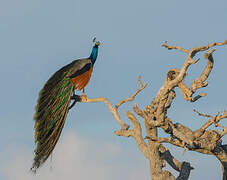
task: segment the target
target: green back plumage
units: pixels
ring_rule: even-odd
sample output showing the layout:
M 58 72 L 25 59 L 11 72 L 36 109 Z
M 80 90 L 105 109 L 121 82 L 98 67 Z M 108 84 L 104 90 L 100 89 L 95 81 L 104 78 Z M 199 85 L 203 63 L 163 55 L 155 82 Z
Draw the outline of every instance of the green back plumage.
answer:
M 73 65 L 72 63 L 62 68 L 58 71 L 48 80 L 39 94 L 38 102 L 36 108 L 36 112 L 34 117 L 35 123 L 35 139 L 36 145 L 34 162 L 32 168 L 33 172 L 38 168 L 45 162 L 52 152 L 60 136 L 67 115 L 72 93 L 73 91 L 73 86 L 70 81 L 69 75 Z

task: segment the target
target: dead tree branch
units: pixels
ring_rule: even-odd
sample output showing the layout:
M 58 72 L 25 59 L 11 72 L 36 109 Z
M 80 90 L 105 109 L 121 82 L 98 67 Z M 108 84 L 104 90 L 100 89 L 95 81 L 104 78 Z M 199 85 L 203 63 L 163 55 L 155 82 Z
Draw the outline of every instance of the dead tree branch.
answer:
M 206 51 L 215 46 L 227 45 L 227 40 L 222 43 L 211 43 L 206 46 L 202 46 L 194 48 L 187 50 L 179 46 L 168 46 L 166 41 L 162 46 L 170 50 L 173 49 L 177 49 L 183 52 L 188 54 L 186 59 L 181 69 L 172 69 L 167 73 L 167 77 L 163 85 L 160 89 L 150 105 L 149 105 L 144 109 L 144 113 L 147 117 L 146 119 L 151 127 L 162 128 L 166 133 L 170 134 L 170 138 L 163 138 L 151 135 L 147 135 L 147 139 L 159 143 L 169 143 L 176 146 L 186 149 L 206 154 L 213 154 L 218 144 L 220 144 L 220 138 L 226 134 L 226 128 L 222 128 L 221 132 L 214 130 L 207 130 L 207 128 L 213 124 L 217 127 L 220 120 L 226 118 L 226 112 L 222 115 L 211 116 L 198 113 L 200 115 L 210 118 L 202 127 L 195 131 L 190 130 L 189 128 L 179 123 L 175 123 L 167 116 L 167 112 L 176 96 L 174 89 L 177 87 L 179 87 L 183 96 L 185 100 L 190 102 L 194 102 L 206 95 L 206 93 L 202 93 L 193 97 L 193 94 L 199 89 L 207 86 L 208 84 L 206 81 L 210 74 L 213 67 L 214 60 L 212 55 L 215 50 L 213 49 L 204 54 L 204 58 L 207 59 L 207 64 L 200 76 L 193 81 L 189 87 L 187 87 L 184 81 L 187 75 L 187 71 L 190 66 L 199 62 L 199 59 L 195 60 L 193 59 L 198 52 Z
M 201 127 L 194 131 L 187 127 L 170 119 L 167 115 L 168 111 L 176 97 L 175 88 L 179 88 L 184 99 L 190 102 L 194 102 L 207 95 L 205 92 L 194 96 L 197 90 L 207 86 L 208 84 L 207 80 L 213 68 L 214 61 L 213 54 L 216 49 L 210 49 L 216 46 L 222 46 L 227 44 L 227 40 L 223 42 L 216 42 L 209 44 L 206 46 L 201 46 L 187 50 L 179 46 L 169 46 L 165 40 L 162 46 L 170 50 L 176 49 L 187 54 L 186 60 L 180 70 L 176 68 L 168 70 L 167 76 L 163 84 L 150 104 L 146 106 L 143 110 L 136 106 L 136 102 L 133 107 L 134 112 L 144 120 L 144 122 L 146 137 L 143 139 L 141 123 L 138 120 L 131 112 L 127 111 L 126 115 L 134 126 L 131 128 L 121 120 L 118 111 L 119 107 L 125 103 L 134 100 L 137 94 L 141 92 L 146 87 L 146 83 L 142 83 L 139 76 L 138 81 L 140 88 L 130 97 L 122 100 L 113 107 L 108 100 L 102 97 L 100 98 L 91 99 L 85 96 L 77 96 L 80 102 L 88 103 L 89 102 L 103 102 L 105 103 L 116 120 L 121 127 L 121 130 L 115 131 L 115 135 L 134 138 L 140 150 L 143 154 L 150 162 L 150 171 L 152 180 L 186 180 L 189 178 L 190 172 L 193 169 L 189 162 L 180 162 L 173 157 L 168 149 L 162 144 L 167 143 L 184 149 L 210 155 L 214 155 L 221 162 L 223 171 L 223 180 L 227 180 L 227 145 L 222 145 L 221 138 L 227 134 L 227 127 L 222 126 L 218 123 L 222 120 L 227 118 L 227 111 L 221 114 L 219 113 L 215 116 L 204 114 L 194 110 L 198 115 L 209 119 L 201 126 Z M 204 54 L 204 58 L 208 61 L 200 75 L 192 81 L 189 87 L 187 87 L 184 81 L 186 76 L 188 76 L 187 71 L 189 67 L 199 62 L 199 59 L 195 60 L 193 59 L 196 54 L 204 51 L 208 51 Z M 179 172 L 179 176 L 176 178 L 168 171 L 162 169 L 165 167 L 166 162 L 175 170 Z M 166 138 L 161 137 L 158 133 L 158 128 L 162 129 L 170 136 Z M 213 125 L 216 127 L 221 127 L 221 131 L 208 129 Z

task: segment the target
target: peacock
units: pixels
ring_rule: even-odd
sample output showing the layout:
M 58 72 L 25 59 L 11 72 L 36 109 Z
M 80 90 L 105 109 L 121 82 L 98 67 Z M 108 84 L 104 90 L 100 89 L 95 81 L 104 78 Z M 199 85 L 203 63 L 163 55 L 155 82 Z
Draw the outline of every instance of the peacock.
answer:
M 94 45 L 91 53 L 89 57 L 81 59 L 75 60 L 60 69 L 52 75 L 41 90 L 39 94 L 38 100 L 34 117 L 35 123 L 34 130 L 35 128 L 35 133 L 34 137 L 36 145 L 34 161 L 31 170 L 34 172 L 45 162 L 52 153 L 58 141 L 62 131 L 68 112 L 75 104 L 77 100 L 74 97 L 74 101 L 70 107 L 70 104 L 74 94 L 75 97 L 75 90 L 79 91 L 83 90 L 83 96 L 85 92 L 84 89 L 89 82 L 93 69 L 95 63 L 98 55 L 98 50 L 100 43 L 95 37 L 93 40 Z

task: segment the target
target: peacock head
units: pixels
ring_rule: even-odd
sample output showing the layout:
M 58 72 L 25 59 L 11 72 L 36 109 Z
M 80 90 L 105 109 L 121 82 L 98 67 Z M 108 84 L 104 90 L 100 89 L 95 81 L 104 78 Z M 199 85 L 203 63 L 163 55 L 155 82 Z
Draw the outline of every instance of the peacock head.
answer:
M 98 42 L 96 39 L 96 37 L 94 37 L 93 42 L 95 47 L 97 47 L 101 44 L 99 40 Z

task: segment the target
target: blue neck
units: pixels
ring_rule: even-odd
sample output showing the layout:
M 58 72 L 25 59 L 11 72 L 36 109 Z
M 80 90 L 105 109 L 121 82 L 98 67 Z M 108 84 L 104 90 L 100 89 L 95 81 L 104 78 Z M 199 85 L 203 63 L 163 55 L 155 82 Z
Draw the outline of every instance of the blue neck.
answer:
M 91 59 L 93 66 L 97 58 L 98 52 L 98 47 L 96 44 L 93 48 L 90 56 L 89 59 Z

